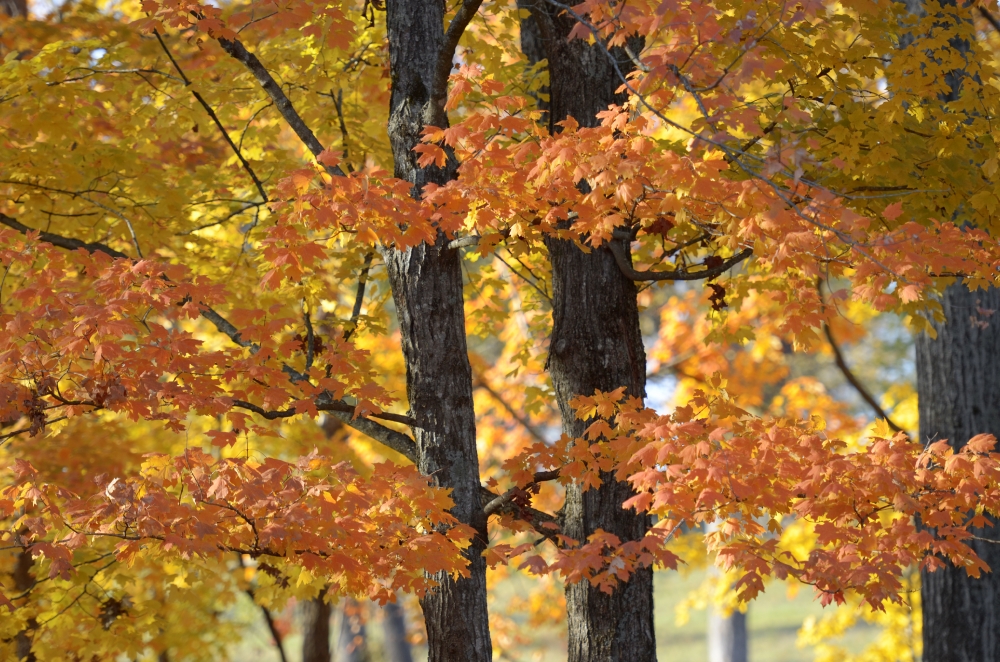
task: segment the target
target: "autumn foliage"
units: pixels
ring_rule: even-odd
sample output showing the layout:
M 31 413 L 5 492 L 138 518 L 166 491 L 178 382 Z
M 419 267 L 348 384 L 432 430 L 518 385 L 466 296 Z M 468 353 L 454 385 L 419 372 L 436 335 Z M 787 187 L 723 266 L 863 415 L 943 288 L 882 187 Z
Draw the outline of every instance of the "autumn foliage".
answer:
M 48 16 L 0 18 L 0 457 L 0 571 L 1 639 L 9 643 L 30 632 L 38 659 L 59 659 L 65 649 L 98 655 L 169 650 L 194 657 L 215 655 L 226 639 L 211 617 L 251 584 L 260 605 L 325 594 L 387 599 L 434 589 L 434 573 L 467 574 L 465 551 L 476 533 L 452 517 L 453 496 L 416 470 L 413 430 L 429 424 L 407 414 L 406 374 L 382 254 L 445 239 L 462 252 L 483 490 L 480 507 L 492 517 L 486 562 L 612 590 L 639 566 L 677 567 L 680 535 L 700 535 L 713 561 L 733 576 L 739 600 L 752 600 L 772 577 L 812 585 L 824 603 L 861 599 L 877 611 L 901 599 L 908 570 L 950 562 L 975 575 L 989 570 L 967 544 L 974 529 L 1000 513 L 1000 458 L 991 435 L 931 443 L 880 424 L 871 430 L 814 381 L 791 379 L 785 360 L 789 352 L 825 356 L 824 327 L 857 341 L 865 332 L 843 320 L 897 314 L 917 333 L 940 311 L 934 296 L 959 278 L 973 289 L 997 285 L 998 151 L 992 124 L 1000 110 L 995 33 L 976 5 L 927 3 L 921 16 L 890 0 L 780 3 L 588 0 L 572 6 L 546 0 L 577 23 L 571 37 L 600 45 L 619 67 L 624 104 L 603 109 L 596 127 L 547 116 L 548 74 L 522 55 L 518 35 L 526 9 L 506 0 L 462 3 L 474 13 L 445 72 L 447 126 L 425 125 L 415 149 L 421 168 L 457 165 L 457 178 L 421 188 L 392 175 L 393 154 L 385 136 L 392 82 L 383 6 L 365 1 L 70 3 Z M 585 438 L 559 437 L 551 384 L 545 374 L 552 291 L 544 239 L 569 238 L 585 250 L 610 250 L 628 278 L 654 283 L 638 295 L 650 324 L 649 367 L 678 377 L 676 400 L 661 412 L 619 392 L 577 394 L 577 416 L 590 424 Z M 605 532 L 577 541 L 561 532 L 557 513 L 564 484 L 600 485 L 604 471 L 635 487 L 630 506 L 657 518 L 646 539 L 626 543 Z M 202 615 L 185 643 L 170 634 L 179 609 Z M 26 585 L 14 576 L 25 561 L 32 567 Z M 211 590 L 189 591 L 189 575 Z

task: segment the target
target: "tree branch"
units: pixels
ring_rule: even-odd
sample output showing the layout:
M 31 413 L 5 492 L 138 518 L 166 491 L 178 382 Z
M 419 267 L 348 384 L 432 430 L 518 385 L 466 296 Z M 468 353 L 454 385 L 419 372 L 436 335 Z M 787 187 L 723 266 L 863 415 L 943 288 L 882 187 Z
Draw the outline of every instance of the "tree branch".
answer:
M 349 413 L 337 410 L 330 410 L 331 414 L 347 425 L 399 453 L 416 465 L 418 456 L 416 444 L 410 437 L 402 433 L 377 423 L 368 418 L 359 417 L 355 418 Z M 388 416 L 397 416 L 390 414 L 381 416 L 387 420 L 394 420 Z M 415 422 L 409 425 L 416 426 Z
M 111 248 L 104 244 L 96 242 L 87 243 L 75 238 L 69 238 L 46 231 L 35 230 L 21 223 L 10 217 L 0 213 L 0 223 L 26 235 L 30 232 L 38 232 L 40 240 L 66 250 L 83 249 L 91 253 L 100 252 L 114 258 L 123 258 L 130 259 L 128 255 Z
M 286 410 L 268 410 L 258 405 L 234 398 L 233 405 L 253 412 L 269 420 L 274 420 L 293 417 L 299 413 L 294 407 Z M 330 398 L 323 393 L 315 399 L 316 411 L 338 412 L 353 415 L 356 408 L 350 404 Z M 403 424 L 414 427 L 419 427 L 416 421 L 410 417 L 398 414 L 384 413 L 370 413 L 368 417 L 381 419 Z
M 258 606 L 262 613 L 269 630 L 275 643 L 281 662 L 287 662 L 287 657 L 284 649 L 283 640 L 281 633 L 277 626 L 269 609 L 263 605 L 257 603 L 255 593 L 252 587 L 248 585 L 244 590 L 254 604 Z M 246 568 L 247 566 L 243 559 L 242 554 L 237 554 L 241 568 Z
M 513 487 L 508 490 L 502 495 L 496 496 L 487 503 L 484 507 L 484 511 L 487 516 L 494 514 L 501 511 L 514 502 L 514 500 L 520 496 L 532 493 L 532 488 L 537 487 L 539 483 L 554 480 L 558 478 L 560 474 L 560 470 L 556 469 L 551 471 L 537 472 L 531 482 L 523 488 L 519 487 Z
M 556 534 L 561 528 L 558 523 L 557 518 L 545 512 L 529 507 L 524 507 L 509 501 L 494 510 L 489 514 L 498 515 L 507 515 L 527 523 L 537 532 L 558 546 L 559 544 Z M 501 497 L 482 485 L 480 491 L 480 502 L 485 504 L 484 509 Z
M 303 143 L 315 157 L 319 156 L 325 149 L 299 115 L 290 101 L 276 81 L 255 55 L 249 52 L 239 40 L 230 40 L 219 38 L 218 41 L 225 52 L 244 65 L 251 72 L 263 89 L 270 97 L 285 120 Z M 329 166 L 321 164 L 328 174 L 335 176 L 346 176 L 340 166 Z
M 824 332 L 834 354 L 835 362 L 847 381 L 858 393 L 862 398 L 875 412 L 878 417 L 884 419 L 892 430 L 896 432 L 904 432 L 904 430 L 893 421 L 850 369 L 838 345 L 835 340 L 829 325 L 824 322 L 822 326 Z
M 354 305 L 348 327 L 344 334 L 344 341 L 349 339 L 356 329 L 362 306 L 365 294 L 368 276 L 374 255 L 373 251 L 369 251 L 365 256 L 364 264 L 359 277 Z
M 365 418 L 353 418 L 355 406 L 335 400 L 325 391 L 316 398 L 316 410 L 333 412 L 335 416 L 351 427 L 400 453 L 415 463 L 416 451 L 414 442 L 406 435 Z M 91 253 L 100 252 L 115 258 L 132 259 L 127 255 L 98 242 L 89 243 L 48 232 L 39 232 L 40 240 L 68 250 L 84 249 Z M 240 330 L 209 306 L 200 303 L 200 314 L 215 326 L 217 330 L 227 336 L 238 346 L 250 348 L 255 354 L 259 347 L 242 338 Z M 251 403 L 234 399 L 234 405 L 254 412 L 270 420 L 295 416 L 295 410 L 269 411 Z M 383 412 L 372 416 L 418 428 L 417 421 L 409 417 Z M 25 234 L 36 231 L 1 213 L 0 223 Z M 282 369 L 294 381 L 304 381 L 305 376 L 285 364 Z M 20 434 L 22 430 L 2 436 L 0 440 Z
M 637 271 L 631 264 L 624 246 L 615 240 L 607 243 L 619 268 L 626 277 L 634 281 L 690 281 L 714 278 L 751 256 L 753 252 L 751 248 L 746 248 L 716 266 L 697 272 L 691 272 L 686 270 L 668 271 L 670 272 Z
M 201 95 L 198 91 L 191 87 L 191 83 L 173 56 L 159 32 L 154 29 L 153 33 L 184 83 L 185 87 L 189 87 L 194 97 L 205 110 L 222 134 L 224 138 L 238 158 L 244 169 L 252 179 L 262 199 L 266 204 L 269 200 L 262 183 L 237 146 L 232 140 L 227 131 L 213 109 Z
M 484 0 L 464 0 L 450 23 L 444 36 L 444 42 L 438 54 L 431 93 L 431 99 L 443 110 L 447 99 L 447 85 L 456 49 L 462 35 Z
M 477 245 L 481 237 L 477 235 L 467 235 L 467 236 L 454 239 L 447 244 L 447 248 L 451 250 Z
M 991 25 L 999 34 L 1000 32 L 1000 21 L 989 12 L 985 7 L 980 6 L 977 8 L 980 13 Z
M 518 412 L 498 393 L 494 390 L 482 378 L 477 376 L 475 386 L 483 389 L 495 400 L 499 403 L 506 412 L 532 436 L 537 441 L 544 443 L 548 442 L 544 436 L 531 424 L 529 420 Z

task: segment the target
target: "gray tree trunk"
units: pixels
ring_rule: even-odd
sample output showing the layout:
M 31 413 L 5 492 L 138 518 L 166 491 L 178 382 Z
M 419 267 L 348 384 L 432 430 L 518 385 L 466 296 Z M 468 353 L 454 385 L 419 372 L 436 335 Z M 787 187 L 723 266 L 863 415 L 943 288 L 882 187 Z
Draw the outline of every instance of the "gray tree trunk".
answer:
M 493 658 L 488 622 L 484 551 L 487 539 L 487 519 L 479 500 L 480 483 L 471 372 L 466 341 L 462 275 L 459 251 L 447 248 L 447 239 L 442 233 L 435 244 L 425 244 L 406 250 L 385 249 L 383 253 L 397 311 L 407 372 L 407 390 L 411 414 L 421 425 L 415 429 L 418 468 L 439 486 L 450 488 L 455 505 L 451 513 L 478 533 L 466 552 L 471 577 L 454 580 L 445 574 L 435 577 L 441 584 L 421 599 L 428 639 L 428 662 L 486 662 Z M 395 175 L 413 183 L 416 196 L 427 182 L 444 183 L 455 177 L 456 165 L 452 159 L 444 168 L 418 168 L 413 148 L 418 142 L 424 125 L 448 126 L 442 98 L 433 99 L 435 74 L 444 45 L 444 4 L 442 0 L 388 0 L 386 7 L 392 86 L 388 132 L 393 151 Z
M 342 599 L 340 624 L 335 662 L 371 662 L 367 644 L 366 624 L 361 613 L 359 604 L 353 599 Z
M 713 605 L 709 603 L 708 612 L 708 625 L 707 638 L 709 657 L 709 662 L 748 662 L 749 643 L 747 629 L 747 616 L 745 612 L 735 611 L 728 615 L 724 614 Z M 707 525 L 707 533 L 712 533 L 718 529 L 719 521 L 715 520 Z M 720 572 L 716 566 L 712 565 L 708 567 L 711 575 L 718 576 Z
M 408 639 L 404 611 L 398 603 L 387 603 L 383 608 L 384 645 L 386 658 L 385 662 L 413 662 L 412 650 Z
M 0 12 L 1 12 L 11 17 L 27 17 L 27 0 L 0 0 Z
M 592 395 L 595 390 L 610 391 L 625 385 L 630 396 L 645 397 L 645 355 L 640 331 L 635 284 L 623 275 L 606 246 L 586 253 L 569 240 L 547 239 L 553 273 L 553 325 L 548 366 L 561 411 L 564 433 L 574 437 L 582 436 L 588 423 L 577 419 L 569 401 L 577 395 Z M 556 123 L 571 115 L 582 126 L 597 126 L 597 113 L 624 99 L 614 93 L 621 83 L 601 46 L 566 39 L 575 22 L 565 14 L 538 0 L 521 0 L 518 5 L 531 11 L 530 20 L 522 22 L 522 48 L 532 61 L 548 60 L 550 96 L 548 106 L 550 129 L 557 130 Z M 656 660 L 653 618 L 652 569 L 639 570 L 609 595 L 583 581 L 567 586 L 568 662 L 643 662 Z M 612 473 L 604 473 L 602 487 L 584 492 L 578 484 L 568 486 L 563 514 L 565 534 L 582 541 L 599 529 L 616 534 L 622 541 L 642 539 L 647 529 L 648 517 L 621 507 L 634 494 L 629 485 L 616 481 Z M 632 65 L 626 56 L 620 60 L 624 72 Z
M 727 616 L 711 605 L 708 612 L 708 638 L 709 662 L 748 662 L 747 614 L 736 610 Z
M 970 292 L 962 282 L 948 287 L 941 300 L 947 320 L 942 324 L 935 324 L 937 339 L 921 334 L 916 340 L 916 360 L 919 400 L 921 441 L 948 439 L 954 448 L 960 448 L 974 435 L 982 433 L 1000 434 L 1000 289 Z M 973 539 L 971 546 L 994 571 L 976 579 L 968 577 L 965 571 L 950 565 L 935 572 L 922 571 L 923 639 L 923 662 L 983 662 L 1000 658 L 1000 545 Z M 1000 539 L 1000 530 L 991 527 L 974 531 L 975 535 L 989 539 Z
M 302 601 L 299 605 L 300 626 L 303 634 L 302 651 L 302 662 L 331 662 L 330 631 L 331 605 L 323 600 L 322 594 L 318 598 Z
M 946 319 L 944 323 L 934 323 L 937 339 L 922 334 L 916 338 L 916 360 L 919 402 L 920 436 L 922 441 L 948 439 L 954 448 L 962 448 L 972 436 L 981 433 L 1000 435 L 1000 314 L 1000 289 L 971 292 L 963 282 L 948 287 L 940 299 Z M 978 662 L 1000 658 L 1000 545 L 973 539 L 969 544 L 993 571 L 977 579 L 969 578 L 965 571 L 949 565 L 935 572 L 922 571 L 923 662 Z M 958 100 L 967 73 L 962 67 L 944 74 L 949 91 L 939 96 L 942 103 Z M 953 37 L 936 53 L 928 53 L 932 57 L 942 57 L 953 51 L 967 58 L 971 46 L 967 39 Z M 905 0 L 910 14 L 922 16 L 926 10 L 922 0 Z M 1000 539 L 1000 530 L 992 527 L 973 531 L 974 535 L 988 539 Z M 901 44 L 919 46 L 925 35 L 904 34 Z M 955 0 L 945 0 L 940 4 L 955 6 Z
M 14 587 L 20 593 L 25 593 L 31 590 L 35 583 L 34 577 L 32 573 L 33 561 L 29 548 L 24 548 L 18 555 L 14 571 Z M 28 630 L 18 632 L 15 636 L 15 653 L 19 662 L 36 662 L 36 657 L 32 649 L 32 631 L 36 626 L 35 619 L 30 619 L 28 623 Z

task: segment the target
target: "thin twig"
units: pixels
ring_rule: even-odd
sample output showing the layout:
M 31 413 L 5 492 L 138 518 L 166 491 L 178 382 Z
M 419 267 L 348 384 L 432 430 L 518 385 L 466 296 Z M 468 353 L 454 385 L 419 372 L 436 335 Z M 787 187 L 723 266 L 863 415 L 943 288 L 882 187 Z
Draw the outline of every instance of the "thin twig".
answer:
M 244 45 L 238 39 L 230 40 L 219 38 L 218 41 L 225 52 L 244 65 L 248 69 L 271 99 L 289 126 L 314 156 L 318 158 L 325 149 L 309 127 L 305 123 L 279 85 L 256 56 L 248 51 Z M 335 176 L 345 176 L 344 171 L 338 166 L 332 166 L 321 164 L 328 174 Z
M 519 424 L 537 441 L 544 443 L 548 443 L 545 438 L 530 422 L 527 418 L 518 412 L 498 393 L 481 377 L 477 377 L 475 386 L 481 388 L 489 394 L 494 400 L 498 402 L 507 413 Z
M 234 143 L 214 110 L 194 87 L 175 59 L 159 32 L 154 29 L 154 35 L 184 83 L 185 87 L 189 87 L 193 96 L 205 110 L 222 134 L 225 140 L 236 155 L 245 171 L 249 174 L 264 202 L 269 200 L 262 183 L 253 169 L 243 156 L 238 146 Z
M 255 593 L 252 587 L 248 584 L 244 591 L 250 598 L 253 603 L 258 606 L 262 613 L 269 630 L 275 643 L 281 662 L 287 662 L 287 657 L 284 648 L 282 635 L 275 622 L 273 616 L 268 608 L 261 604 L 257 603 Z M 246 568 L 248 567 L 244 561 L 242 554 L 237 554 L 241 568 Z
M 751 256 L 753 252 L 749 247 L 745 249 L 715 266 L 702 271 L 692 272 L 688 270 L 664 271 L 637 271 L 631 264 L 624 247 L 619 241 L 610 241 L 608 245 L 621 272 L 628 278 L 634 281 L 688 281 L 710 279 L 723 273 Z
M 824 322 L 822 326 L 825 335 L 834 354 L 835 362 L 847 381 L 858 393 L 862 398 L 875 412 L 878 417 L 884 419 L 892 430 L 896 432 L 905 432 L 902 428 L 893 421 L 871 394 L 849 368 L 828 324 Z
M 374 255 L 373 250 L 366 254 L 361 272 L 359 276 L 355 300 L 352 311 L 352 314 L 347 328 L 344 334 L 344 341 L 349 340 L 355 331 L 357 327 L 358 320 L 360 316 L 366 289 L 367 280 Z

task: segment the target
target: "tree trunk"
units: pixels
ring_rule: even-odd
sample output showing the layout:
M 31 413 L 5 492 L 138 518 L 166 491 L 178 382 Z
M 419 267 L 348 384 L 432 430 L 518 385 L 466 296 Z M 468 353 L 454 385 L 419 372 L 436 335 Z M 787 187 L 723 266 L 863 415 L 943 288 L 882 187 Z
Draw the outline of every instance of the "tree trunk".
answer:
M 946 439 L 958 450 L 973 436 L 983 432 L 1000 436 L 1000 314 L 1000 289 L 969 291 L 965 283 L 959 282 L 947 288 L 940 300 L 946 318 L 944 323 L 933 323 L 937 338 L 922 334 L 916 338 L 916 360 L 921 441 Z M 993 571 L 978 579 L 970 578 L 965 571 L 950 565 L 934 572 L 922 571 L 923 662 L 976 662 L 1000 658 L 1000 545 L 972 539 L 969 544 Z M 959 67 L 943 75 L 949 89 L 938 97 L 941 102 L 951 102 L 959 98 L 966 71 Z M 967 58 L 971 45 L 967 39 L 955 36 L 929 56 L 940 58 L 953 51 Z M 919 16 L 925 15 L 923 0 L 906 0 L 907 12 Z M 972 529 L 974 536 L 990 539 L 1000 536 L 999 528 Z M 903 34 L 902 45 L 921 42 L 927 35 Z M 955 0 L 945 0 L 940 4 L 955 6 Z
M 748 662 L 748 639 L 746 626 L 747 614 L 737 610 L 727 616 L 710 604 L 708 615 L 708 638 L 709 662 Z
M 604 247 L 585 253 L 569 240 L 547 239 L 553 275 L 553 325 L 548 366 L 561 411 L 564 433 L 580 438 L 589 423 L 577 419 L 569 402 L 573 397 L 626 386 L 629 396 L 645 397 L 645 355 L 640 331 L 635 284 L 621 273 L 610 250 Z M 567 38 L 574 20 L 540 2 L 521 0 L 520 7 L 530 9 L 532 23 L 522 28 L 522 49 L 534 62 L 547 57 L 549 72 L 549 123 L 554 132 L 556 123 L 571 115 L 581 126 L 597 126 L 597 113 L 624 99 L 614 93 L 621 83 L 601 46 Z M 640 569 L 609 595 L 583 581 L 567 587 L 569 662 L 640 662 L 656 660 L 653 618 L 652 568 Z M 616 481 L 612 473 L 603 473 L 601 487 L 584 492 L 578 484 L 568 486 L 564 511 L 565 534 L 582 541 L 599 529 L 616 534 L 622 541 L 642 539 L 647 529 L 648 517 L 621 507 L 634 493 L 628 484 Z M 623 72 L 632 66 L 627 58 L 620 58 Z
M 323 599 L 322 594 L 314 599 L 302 601 L 300 605 L 300 624 L 303 635 L 302 650 L 302 662 L 331 662 L 330 633 L 331 605 Z
M 1000 313 L 1000 289 L 970 292 L 962 282 L 946 289 L 941 301 L 946 319 L 944 324 L 935 324 L 937 339 L 921 334 L 916 340 L 916 355 L 921 441 L 948 439 L 954 448 L 961 448 L 973 435 L 990 432 L 1000 437 Z M 968 577 L 965 570 L 949 566 L 934 572 L 922 571 L 923 639 L 923 662 L 980 662 L 1000 658 L 1000 545 L 973 539 L 969 544 L 994 571 L 976 579 Z M 974 535 L 989 539 L 1000 539 L 1000 529 L 991 527 L 973 531 Z
M 14 587 L 20 593 L 25 593 L 31 590 L 35 582 L 32 574 L 33 560 L 29 550 L 26 546 L 18 555 L 14 571 Z M 19 662 L 35 662 L 36 657 L 32 649 L 32 630 L 37 626 L 33 618 L 28 621 L 28 630 L 18 632 L 15 636 L 15 653 Z
M 747 614 L 737 610 L 728 615 L 723 614 L 715 605 L 710 603 L 708 607 L 708 625 L 707 638 L 709 657 L 709 662 L 748 662 L 748 639 L 746 627 Z M 719 524 L 717 520 L 708 524 L 706 533 L 711 533 L 717 531 Z M 709 574 L 717 578 L 721 574 L 717 566 L 709 565 Z
M 336 658 L 335 662 L 370 662 L 370 657 L 367 645 L 366 625 L 359 605 L 355 599 L 343 599 L 341 609 L 341 615 Z
M 405 250 L 385 249 L 383 253 L 397 311 L 407 372 L 407 389 L 411 414 L 421 425 L 415 429 L 418 468 L 438 485 L 452 490 L 455 517 L 478 532 L 466 553 L 471 577 L 454 580 L 444 573 L 436 577 L 440 584 L 421 599 L 428 639 L 428 662 L 484 662 L 492 659 L 486 597 L 486 565 L 482 555 L 487 539 L 487 519 L 479 500 L 480 482 L 471 373 L 466 342 L 462 276 L 459 251 L 447 248 L 447 239 L 441 232 L 435 244 L 425 244 Z M 444 51 L 444 3 L 440 0 L 389 0 L 386 4 L 392 86 L 388 132 L 394 155 L 396 176 L 414 183 L 414 195 L 418 195 L 427 182 L 443 183 L 455 177 L 456 165 L 451 158 L 444 168 L 418 168 L 413 150 L 425 125 L 447 126 L 443 97 L 433 98 L 437 67 Z M 450 69 L 451 55 L 445 52 L 446 64 Z
M 27 0 L 0 0 L 0 12 L 11 17 L 27 17 Z
M 398 603 L 387 603 L 383 608 L 383 622 L 385 645 L 385 662 L 413 662 L 411 647 L 408 639 L 404 611 Z

